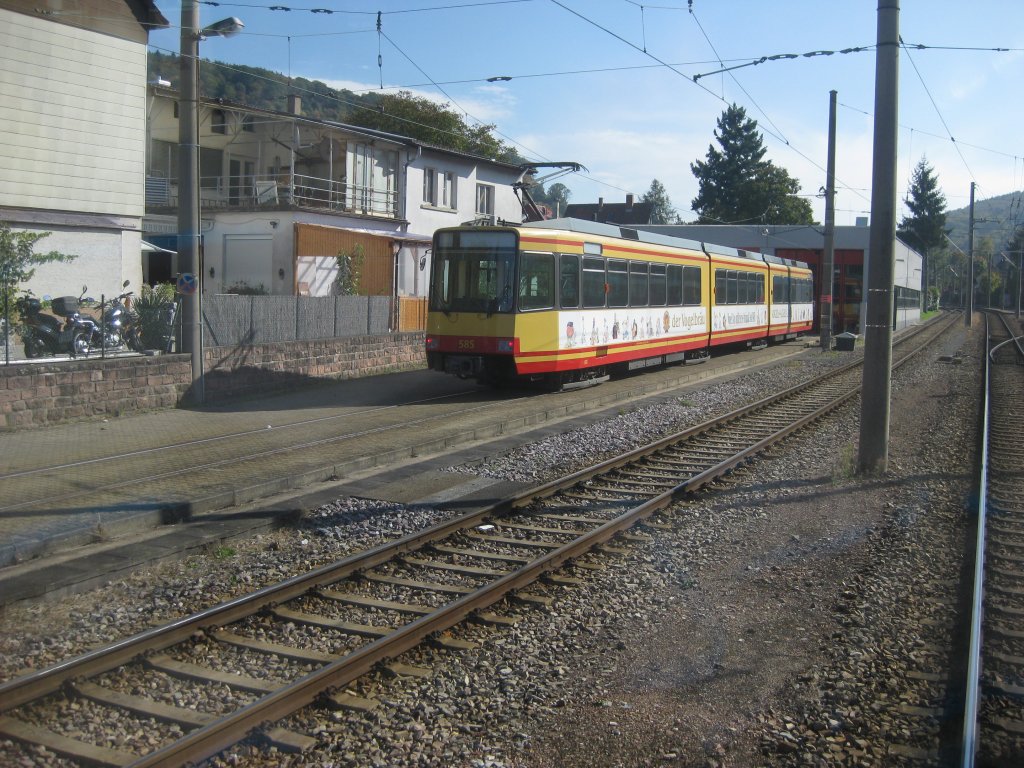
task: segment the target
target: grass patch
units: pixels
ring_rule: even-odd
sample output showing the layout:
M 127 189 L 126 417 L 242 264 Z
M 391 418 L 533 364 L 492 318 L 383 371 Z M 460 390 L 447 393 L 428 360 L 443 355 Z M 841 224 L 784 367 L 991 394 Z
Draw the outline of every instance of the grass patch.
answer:
M 215 548 L 211 551 L 210 556 L 216 560 L 222 560 L 229 559 L 235 556 L 237 552 L 234 548 L 222 545 Z
M 857 472 L 857 456 L 855 448 L 853 444 L 848 444 L 841 449 L 832 469 L 832 478 L 833 484 L 839 484 L 848 482 L 856 476 Z

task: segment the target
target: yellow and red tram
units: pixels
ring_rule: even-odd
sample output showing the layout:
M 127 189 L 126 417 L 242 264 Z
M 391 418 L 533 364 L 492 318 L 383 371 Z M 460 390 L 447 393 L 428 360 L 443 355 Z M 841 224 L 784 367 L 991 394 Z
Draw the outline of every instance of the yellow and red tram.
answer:
M 762 345 L 771 340 L 789 339 L 810 330 L 813 319 L 811 271 L 796 261 L 582 220 L 559 219 L 516 226 L 470 226 L 438 230 L 434 237 L 426 342 L 428 362 L 433 369 L 492 383 L 542 379 L 559 386 L 605 376 L 617 368 L 633 369 L 707 357 L 711 347 L 728 344 Z

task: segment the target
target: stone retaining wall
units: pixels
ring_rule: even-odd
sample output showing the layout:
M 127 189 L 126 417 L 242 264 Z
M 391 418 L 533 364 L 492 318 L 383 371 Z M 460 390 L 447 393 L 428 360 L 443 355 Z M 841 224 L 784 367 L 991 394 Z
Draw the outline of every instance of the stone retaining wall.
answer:
M 0 429 L 17 429 L 101 417 L 114 417 L 157 408 L 175 407 L 187 402 L 191 383 L 190 355 L 183 354 L 151 356 L 131 356 L 42 363 L 29 362 L 0 365 Z M 205 382 L 207 403 L 321 383 L 326 379 L 346 379 L 425 367 L 424 333 L 412 332 L 205 349 L 206 371 Z

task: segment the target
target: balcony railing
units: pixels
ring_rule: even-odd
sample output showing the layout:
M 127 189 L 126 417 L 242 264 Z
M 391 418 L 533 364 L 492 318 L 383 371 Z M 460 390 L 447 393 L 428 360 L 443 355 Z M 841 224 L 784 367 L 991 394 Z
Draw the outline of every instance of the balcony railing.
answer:
M 280 174 L 264 175 L 201 177 L 199 181 L 200 205 L 202 209 L 276 209 L 292 207 L 349 214 L 373 215 L 398 218 L 398 195 L 396 191 L 376 189 L 313 176 Z M 146 176 L 146 205 L 150 208 L 177 208 L 178 180 L 155 176 Z

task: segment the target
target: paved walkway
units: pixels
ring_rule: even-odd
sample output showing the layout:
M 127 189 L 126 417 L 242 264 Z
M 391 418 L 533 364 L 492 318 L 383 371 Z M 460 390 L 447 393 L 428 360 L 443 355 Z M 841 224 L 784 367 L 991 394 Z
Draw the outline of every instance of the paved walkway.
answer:
M 349 455 L 370 455 L 380 468 L 390 465 L 387 491 L 377 497 L 402 501 L 463 494 L 485 499 L 497 489 L 455 486 L 467 480 L 451 473 L 428 473 L 429 461 L 414 467 L 415 456 L 439 455 L 437 466 L 472 460 L 472 449 L 457 448 L 496 435 L 508 435 L 509 445 L 538 437 L 536 433 L 565 429 L 565 418 L 595 419 L 605 409 L 731 373 L 744 364 L 742 356 L 699 366 L 676 366 L 564 395 L 501 398 L 452 377 L 418 371 L 337 382 L 327 386 L 205 408 L 161 410 L 119 418 L 0 433 L 0 486 L 9 490 L 0 496 L 0 604 L 23 597 L 70 590 L 186 548 L 223 540 L 347 494 L 373 496 L 376 480 L 363 471 L 363 481 L 328 482 L 332 458 L 323 456 L 319 474 L 297 477 L 289 446 L 299 433 L 308 434 L 314 427 L 354 432 L 346 447 Z M 176 475 L 162 446 L 196 441 L 190 452 L 212 451 L 200 460 L 216 466 L 217 452 L 227 450 L 223 436 L 239 435 L 270 457 L 252 474 L 252 468 L 226 463 L 219 474 L 217 491 L 202 497 L 181 493 L 179 507 L 165 487 L 146 495 L 146 486 L 126 488 L 121 498 L 91 491 L 71 497 L 76 473 L 110 471 L 114 487 L 125 472 L 108 458 L 131 453 L 136 477 Z M 438 438 L 434 418 L 418 416 L 461 401 L 463 412 L 476 414 L 476 427 L 450 425 Z M 49 484 L 35 489 L 34 502 L 17 502 L 16 485 Z M 406 419 L 407 433 L 372 428 L 390 421 Z M 795 345 L 760 356 L 763 362 L 800 352 Z M 90 562 L 80 563 L 72 548 L 89 545 Z M 389 444 L 374 443 L 378 431 L 388 436 Z M 409 464 L 394 480 L 394 464 Z M 190 526 L 169 526 L 165 523 L 188 519 Z M 405 439 L 399 451 L 391 447 Z

